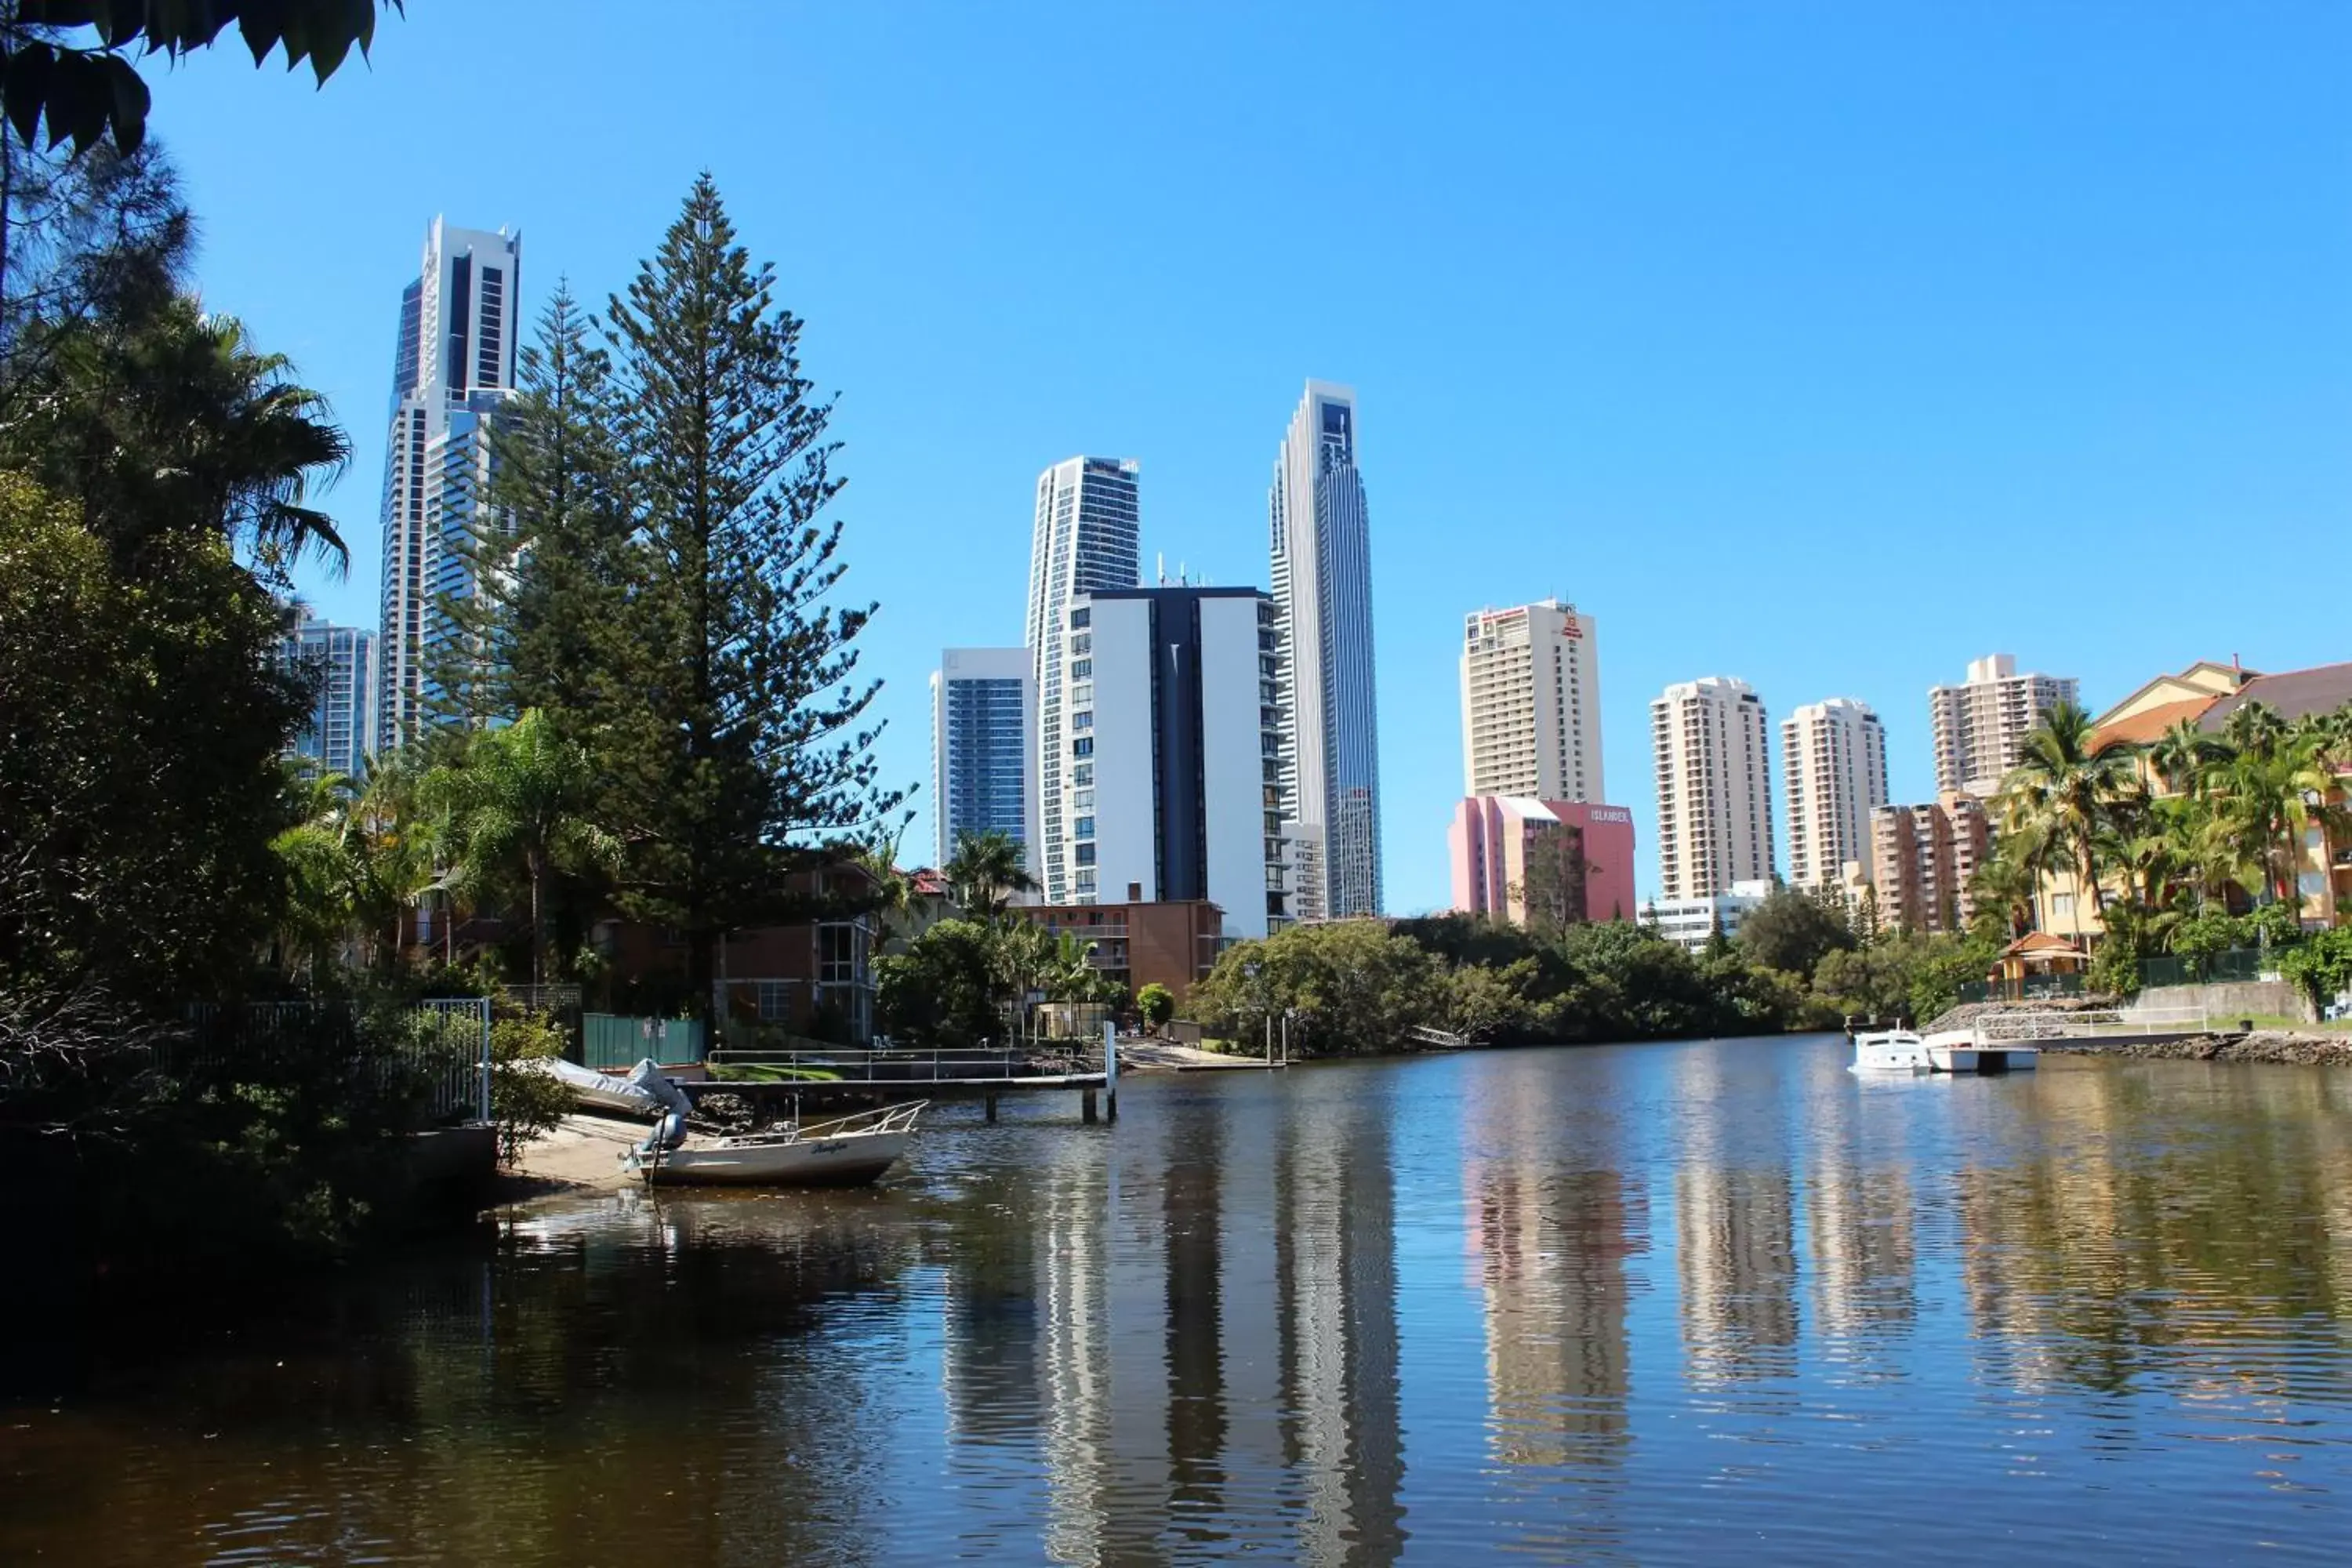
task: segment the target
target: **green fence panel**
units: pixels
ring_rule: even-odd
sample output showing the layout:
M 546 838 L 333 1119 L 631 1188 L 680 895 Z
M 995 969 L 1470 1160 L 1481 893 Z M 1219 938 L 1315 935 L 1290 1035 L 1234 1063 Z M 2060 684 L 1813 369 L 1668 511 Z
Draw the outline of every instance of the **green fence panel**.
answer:
M 663 1067 L 701 1063 L 707 1055 L 703 1024 L 698 1020 L 653 1019 L 587 1013 L 583 1018 L 583 1064 L 593 1068 L 625 1068 L 648 1057 Z

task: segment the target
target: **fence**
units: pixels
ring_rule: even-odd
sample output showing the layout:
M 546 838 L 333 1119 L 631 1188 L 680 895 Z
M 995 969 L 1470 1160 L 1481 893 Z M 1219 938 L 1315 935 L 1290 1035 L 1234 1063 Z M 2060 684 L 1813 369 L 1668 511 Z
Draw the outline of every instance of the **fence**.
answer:
M 257 1004 L 239 1008 L 197 1007 L 188 1010 L 188 1036 L 164 1049 L 161 1065 L 173 1073 L 226 1078 L 243 1072 L 279 1072 L 322 1066 L 347 1066 L 367 1076 L 360 1080 L 374 1090 L 414 1087 L 424 1112 L 434 1122 L 490 1118 L 490 1001 L 486 998 L 442 998 L 362 1016 L 351 1004 L 297 1002 Z
M 2141 962 L 2140 975 L 2142 987 L 2208 984 L 2246 983 L 2255 981 L 2275 968 L 2275 955 L 2259 948 L 2241 948 L 2206 954 L 2155 955 Z
M 701 1020 L 667 1019 L 595 1014 L 583 1016 L 583 1065 L 597 1069 L 631 1068 L 640 1060 L 649 1058 L 665 1067 L 700 1064 L 709 1053 Z
M 2079 996 L 2084 994 L 2084 976 L 2078 973 L 2062 973 L 1959 984 L 1957 989 L 1958 999 L 1963 1003 L 2039 1000 Z
M 1992 1013 L 1980 1016 L 1974 1025 L 1979 1040 L 1988 1043 L 2042 1039 L 2116 1037 L 2139 1037 L 2150 1036 L 2203 1033 L 2210 1026 L 2206 1008 L 2192 1006 L 2133 1006 L 2118 1008 L 2090 1008 L 2047 1012 L 2022 1011 Z

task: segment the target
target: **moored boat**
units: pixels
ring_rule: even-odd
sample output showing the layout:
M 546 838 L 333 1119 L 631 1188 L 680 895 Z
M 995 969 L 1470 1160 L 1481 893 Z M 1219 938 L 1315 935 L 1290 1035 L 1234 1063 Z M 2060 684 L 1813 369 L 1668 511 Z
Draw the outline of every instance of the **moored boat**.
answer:
M 1911 1030 L 1895 1029 L 1858 1033 L 1853 1036 L 1854 1058 L 1851 1066 L 1854 1071 L 1874 1073 L 1924 1074 L 1934 1069 L 1922 1037 Z
M 793 1122 L 768 1131 L 714 1137 L 689 1132 L 671 1147 L 659 1132 L 631 1152 L 626 1160 L 652 1185 L 845 1186 L 867 1184 L 878 1179 L 903 1155 L 916 1121 L 927 1102 L 919 1101 L 806 1124 Z
M 1941 1031 L 1925 1037 L 1925 1049 L 1936 1071 L 1951 1074 L 1977 1073 L 1983 1074 L 2033 1070 L 2039 1062 L 2037 1047 L 2011 1040 L 1986 1041 L 1973 1029 Z
M 633 1077 L 622 1078 L 560 1059 L 532 1059 L 516 1065 L 556 1079 L 572 1091 L 575 1102 L 583 1110 L 645 1120 L 657 1120 L 666 1112 L 665 1101 Z

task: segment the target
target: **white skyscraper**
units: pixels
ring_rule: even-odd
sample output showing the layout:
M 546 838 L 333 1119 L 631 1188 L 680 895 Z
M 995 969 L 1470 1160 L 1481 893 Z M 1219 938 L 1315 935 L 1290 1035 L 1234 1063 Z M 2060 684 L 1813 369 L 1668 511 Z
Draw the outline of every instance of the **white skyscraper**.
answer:
M 425 717 L 427 651 L 440 632 L 433 611 L 437 594 L 465 590 L 463 567 L 448 547 L 453 535 L 444 499 L 478 506 L 488 473 L 486 422 L 513 389 L 520 235 L 457 228 L 436 217 L 428 229 L 419 277 L 403 293 L 383 511 L 383 550 L 377 725 L 379 746 L 390 749 L 412 738 Z M 453 440 L 452 414 L 472 416 L 459 421 Z M 451 489 L 453 464 L 461 483 Z
M 1029 648 L 946 648 L 931 679 L 933 708 L 935 865 L 945 866 L 962 835 L 1000 831 L 1025 848 L 1030 875 L 1036 876 L 1039 863 L 1037 797 L 1032 780 L 1037 761 L 1035 681 Z
M 1514 608 L 1468 615 L 1461 660 L 1465 795 L 1491 795 L 1571 802 L 1604 802 L 1596 626 L 1593 617 L 1550 599 Z
M 1885 737 L 1880 721 L 1870 707 L 1851 699 L 1838 698 L 1796 708 L 1780 725 L 1790 856 L 1789 879 L 1792 886 L 1809 889 L 1836 888 L 1847 862 L 1872 863 L 1871 812 L 1888 800 Z
M 1670 686 L 1651 704 L 1658 812 L 1662 900 L 1708 899 L 1733 891 L 1733 883 L 1769 881 L 1772 875 L 1769 730 L 1763 705 L 1747 683 L 1728 678 L 1711 677 Z
M 1965 683 L 1930 689 L 1931 726 L 1935 735 L 1937 792 L 1963 792 L 1986 799 L 1997 793 L 2003 778 L 2020 761 L 2024 741 L 2048 709 L 2060 701 L 2078 701 L 2079 683 L 2075 679 L 2017 673 L 2014 656 L 1998 653 L 1969 662 Z
M 1278 454 L 1269 503 L 1273 595 L 1282 613 L 1269 669 L 1281 723 L 1279 754 L 1265 764 L 1269 811 L 1291 821 L 1301 919 L 1339 919 L 1380 913 L 1381 902 L 1378 757 L 1367 506 L 1356 462 L 1355 397 L 1345 388 L 1310 380 Z
M 1072 787 L 1058 854 L 1070 867 L 1075 903 L 1207 899 L 1220 905 L 1226 936 L 1258 937 L 1284 921 L 1285 841 L 1265 829 L 1261 764 L 1277 731 L 1274 716 L 1259 700 L 1261 632 L 1273 628 L 1276 613 L 1268 596 L 1254 589 L 1181 586 L 1104 591 L 1077 601 L 1076 610 L 1086 616 L 1090 651 L 1069 655 L 1073 670 L 1084 663 L 1091 672 L 1068 683 L 1073 752 L 1089 782 Z
M 1091 638 L 1084 626 L 1073 626 L 1073 600 L 1093 592 L 1135 587 L 1139 574 L 1139 463 L 1129 459 L 1080 457 L 1047 468 L 1038 479 L 1025 642 L 1032 658 L 1037 705 L 1037 785 L 1043 863 L 1039 875 L 1045 902 L 1076 902 L 1076 866 L 1066 857 L 1075 815 L 1069 793 L 1092 787 L 1094 768 L 1086 755 L 1073 752 L 1077 737 L 1066 715 L 1073 710 L 1091 708 L 1091 689 L 1071 690 L 1065 680 L 1085 687 L 1091 681 Z

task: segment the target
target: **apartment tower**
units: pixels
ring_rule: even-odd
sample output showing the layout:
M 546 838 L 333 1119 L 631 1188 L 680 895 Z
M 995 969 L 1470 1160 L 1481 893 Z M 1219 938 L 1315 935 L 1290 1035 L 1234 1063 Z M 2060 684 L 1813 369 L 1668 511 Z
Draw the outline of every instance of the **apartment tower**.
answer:
M 1085 752 L 1073 751 L 1079 733 L 1071 725 L 1072 711 L 1092 710 L 1091 635 L 1084 625 L 1073 626 L 1074 602 L 1090 593 L 1135 587 L 1139 578 L 1139 464 L 1131 459 L 1076 457 L 1046 468 L 1037 480 L 1025 641 L 1031 656 L 1035 689 L 1037 763 L 1034 777 L 1038 797 L 1041 896 L 1049 905 L 1077 902 L 1076 867 L 1067 855 L 1076 814 L 1072 793 L 1092 788 L 1094 769 Z
M 1780 726 L 1790 850 L 1789 880 L 1792 886 L 1815 889 L 1839 888 L 1843 866 L 1852 861 L 1866 868 L 1872 858 L 1871 812 L 1888 801 L 1885 739 L 1882 723 L 1869 706 L 1850 699 L 1837 698 L 1796 708 Z
M 1735 882 L 1770 881 L 1773 870 L 1768 721 L 1763 706 L 1747 683 L 1729 678 L 1711 677 L 1670 686 L 1651 704 L 1658 815 L 1662 900 L 1708 899 L 1730 892 Z
M 1964 931 L 1975 913 L 1969 884 L 1990 854 L 1990 831 L 1984 810 L 1976 798 L 1954 791 L 1929 804 L 1881 805 L 1871 813 L 1872 873 L 1882 922 L 1907 931 L 1957 933 Z
M 307 760 L 322 771 L 358 778 L 364 773 L 373 746 L 376 634 L 367 629 L 332 625 L 318 618 L 307 606 L 295 606 L 296 623 L 286 634 L 281 658 L 310 684 L 311 700 L 301 724 L 289 746 L 287 754 Z
M 1291 918 L 1285 882 L 1286 846 L 1265 812 L 1263 763 L 1278 740 L 1276 712 L 1260 700 L 1261 634 L 1273 632 L 1278 614 L 1270 597 L 1255 589 L 1184 586 L 1107 590 L 1075 599 L 1068 613 L 1076 633 L 1090 638 L 1087 651 L 1070 650 L 1067 713 L 1074 778 L 1057 844 L 1048 842 L 1047 858 L 1067 868 L 1070 903 L 1133 903 L 1206 899 L 1220 906 L 1227 936 L 1262 937 Z
M 389 750 L 412 740 L 427 718 L 430 648 L 449 631 L 435 608 L 440 593 L 467 591 L 467 568 L 456 545 L 475 520 L 446 515 L 453 500 L 473 508 L 482 503 L 488 476 L 487 420 L 513 391 L 520 258 L 520 235 L 455 227 L 437 216 L 428 227 L 418 277 L 402 293 L 383 510 L 383 558 L 375 743 Z
M 1986 800 L 1998 792 L 2004 777 L 2019 763 L 2025 739 L 2047 710 L 2060 701 L 2079 701 L 2079 683 L 2076 679 L 2016 673 L 2014 656 L 1998 653 L 1970 662 L 1964 683 L 1930 689 L 1930 720 L 1936 745 L 1937 787 L 1939 795 L 1960 791 Z
M 1463 700 L 1465 792 L 1467 796 L 1497 795 L 1553 801 L 1598 802 L 1607 799 L 1602 772 L 1596 626 L 1593 618 L 1551 598 L 1510 609 L 1480 611 L 1467 616 L 1460 666 Z
M 1033 778 L 1037 761 L 1036 683 L 1029 648 L 947 648 L 930 679 L 933 725 L 933 805 L 936 865 L 945 866 L 963 835 L 999 832 L 1023 847 L 1031 877 L 1038 874 L 1038 802 Z

